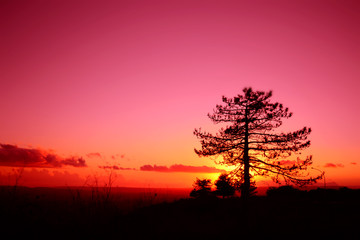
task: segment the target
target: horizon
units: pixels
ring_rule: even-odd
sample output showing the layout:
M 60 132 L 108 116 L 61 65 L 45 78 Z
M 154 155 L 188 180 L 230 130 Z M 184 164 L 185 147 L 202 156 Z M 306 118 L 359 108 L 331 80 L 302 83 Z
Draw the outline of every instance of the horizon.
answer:
M 4 36 L 0 39 L 0 76 L 1 82 L 0 107 L 2 114 L 0 121 L 0 185 L 41 186 L 49 187 L 91 184 L 105 185 L 112 181 L 113 186 L 135 188 L 191 188 L 196 178 L 208 178 L 213 181 L 222 173 L 232 168 L 214 163 L 220 159 L 197 156 L 193 149 L 200 147 L 200 142 L 193 134 L 194 129 L 202 128 L 215 134 L 219 128 L 206 116 L 221 102 L 222 96 L 234 97 L 246 87 L 261 91 L 273 91 L 272 102 L 280 102 L 295 115 L 284 121 L 281 130 L 294 131 L 306 126 L 313 130 L 309 137 L 312 145 L 300 155 L 294 155 L 289 160 L 304 159 L 309 155 L 313 155 L 313 164 L 309 171 L 312 176 L 325 171 L 326 184 L 348 187 L 360 186 L 360 165 L 358 153 L 360 141 L 359 111 L 360 73 L 360 27 L 360 3 L 356 1 L 257 1 L 113 1 L 76 1 L 19 1 L 2 1 L 0 11 L 1 30 Z M 272 183 L 271 179 L 256 177 L 258 188 Z M 322 185 L 325 180 L 320 180 L 316 185 Z
M 360 185 L 344 186 L 338 185 L 334 183 L 333 185 L 331 184 L 325 187 L 322 185 L 318 184 L 302 186 L 302 187 L 294 185 L 271 185 L 267 186 L 263 185 L 255 188 L 258 189 L 278 188 L 286 186 L 290 186 L 294 188 L 302 190 L 317 189 L 336 189 L 343 188 L 356 189 L 360 189 Z M 37 189 L 35 188 L 44 189 L 52 189 L 50 188 L 59 189 L 67 189 L 71 188 L 78 189 L 105 188 L 110 188 L 107 186 L 92 186 L 90 185 L 86 186 L 76 185 L 70 186 L 66 185 L 60 186 L 62 185 L 56 186 L 35 186 L 17 185 L 16 188 L 22 188 Z M 111 189 L 127 189 L 150 190 L 157 189 L 162 190 L 185 190 L 190 191 L 194 188 L 192 187 L 138 187 L 118 186 L 112 186 Z M 14 188 L 14 186 L 12 185 L 0 185 L 0 189 L 1 187 L 8 188 Z M 216 189 L 212 186 L 212 190 Z M 239 193 L 240 193 L 239 190 L 235 190 Z

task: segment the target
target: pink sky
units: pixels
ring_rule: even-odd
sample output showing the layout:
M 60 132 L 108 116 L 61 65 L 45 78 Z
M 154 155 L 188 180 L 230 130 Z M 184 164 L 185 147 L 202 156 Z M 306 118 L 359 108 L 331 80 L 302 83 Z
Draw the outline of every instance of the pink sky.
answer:
M 52 153 L 60 163 L 71 157 L 81 157 L 86 160 L 87 167 L 79 168 L 64 164 L 56 169 L 26 168 L 28 176 L 39 174 L 45 177 L 73 176 L 65 184 L 71 184 L 77 176 L 80 182 L 87 176 L 102 175 L 105 169 L 98 166 L 117 166 L 118 186 L 149 186 L 190 187 L 196 177 L 213 176 L 212 172 L 140 171 L 141 167 L 147 165 L 165 166 L 169 169 L 173 166 L 221 168 L 210 159 L 198 158 L 193 149 L 200 145 L 192 133 L 194 128 L 215 129 L 206 115 L 221 101 L 221 95 L 233 96 L 249 85 L 256 90 L 273 90 L 273 99 L 289 107 L 294 114 L 293 118 L 284 122 L 284 127 L 294 131 L 308 125 L 313 129 L 311 147 L 306 153 L 313 154 L 315 167 L 326 171 L 326 179 L 341 185 L 360 185 L 360 165 L 358 153 L 360 141 L 359 109 L 360 75 L 360 3 L 356 1 L 127 1 L 4 1 L 0 2 L 0 85 L 0 143 Z M 1 166 L 0 175 L 6 177 L 11 166 Z M 125 170 L 120 168 L 129 168 L 137 170 Z

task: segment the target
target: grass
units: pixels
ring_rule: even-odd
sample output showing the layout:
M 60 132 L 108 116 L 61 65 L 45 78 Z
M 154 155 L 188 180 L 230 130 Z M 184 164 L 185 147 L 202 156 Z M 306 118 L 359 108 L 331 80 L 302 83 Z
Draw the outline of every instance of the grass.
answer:
M 332 236 L 336 233 L 343 236 L 357 234 L 360 214 L 360 190 L 342 189 L 337 190 L 329 189 L 320 189 L 308 191 L 287 191 L 283 189 L 266 196 L 256 196 L 245 202 L 238 198 L 219 199 L 215 197 L 203 199 L 180 198 L 180 194 L 170 200 L 170 192 L 166 201 L 166 190 L 146 189 L 131 193 L 132 189 L 127 189 L 117 192 L 116 188 L 112 189 L 111 195 L 107 197 L 107 191 L 101 188 L 97 189 L 85 188 L 78 189 L 60 188 L 33 188 L 17 187 L 15 195 L 12 187 L 0 187 L 0 219 L 3 233 L 15 236 L 23 234 L 37 238 L 47 238 L 51 236 L 64 237 L 68 239 L 83 238 L 103 238 L 115 237 L 125 239 L 191 237 L 208 238 L 237 236 L 258 236 L 263 235 L 281 238 L 291 238 L 295 236 Z M 95 198 L 94 191 L 100 195 Z

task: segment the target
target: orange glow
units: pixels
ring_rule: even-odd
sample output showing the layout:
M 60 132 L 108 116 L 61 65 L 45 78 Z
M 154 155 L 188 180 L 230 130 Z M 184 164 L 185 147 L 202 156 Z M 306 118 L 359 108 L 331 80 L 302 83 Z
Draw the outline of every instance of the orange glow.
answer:
M 198 127 L 216 132 L 219 126 L 211 123 L 206 114 L 221 102 L 222 95 L 232 97 L 248 86 L 264 91 L 273 90 L 273 99 L 289 107 L 295 116 L 284 122 L 284 128 L 299 129 L 305 125 L 313 129 L 310 138 L 312 147 L 301 156 L 313 155 L 314 167 L 323 170 L 328 184 L 352 186 L 360 186 L 360 164 L 358 154 L 360 130 L 359 120 L 360 62 L 359 39 L 360 35 L 358 1 L 318 1 L 310 2 L 280 0 L 278 5 L 265 1 L 260 5 L 251 1 L 232 1 L 225 3 L 221 1 L 163 1 L 160 5 L 147 1 L 125 3 L 121 1 L 89 1 L 85 9 L 81 1 L 34 3 L 19 3 L 11 1 L 0 8 L 1 33 L 0 86 L 0 144 L 17 146 L 22 158 L 14 152 L 11 159 L 6 151 L 0 157 L 0 184 L 14 184 L 18 169 L 23 169 L 19 184 L 32 186 L 51 185 L 83 185 L 96 176 L 104 184 L 111 169 L 116 176 L 115 186 L 162 187 L 191 187 L 196 177 L 216 179 L 220 172 L 214 173 L 214 168 L 228 170 L 223 166 L 217 166 L 212 159 L 200 158 L 193 151 L 201 145 L 191 132 Z M 144 171 L 140 168 L 147 165 L 161 167 L 167 171 Z M 269 181 L 258 177 L 258 183 L 267 185 Z M 22 165 L 24 158 L 29 161 Z

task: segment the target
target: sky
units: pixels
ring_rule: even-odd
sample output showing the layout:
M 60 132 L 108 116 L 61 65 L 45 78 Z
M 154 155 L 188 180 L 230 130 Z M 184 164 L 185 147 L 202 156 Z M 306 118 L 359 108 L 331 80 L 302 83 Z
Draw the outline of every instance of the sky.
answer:
M 359 109 L 360 75 L 360 18 L 358 1 L 296 1 L 275 0 L 263 1 L 202 1 L 198 0 L 142 1 L 75 0 L 71 1 L 15 1 L 3 0 L 0 4 L 0 145 L 0 184 L 14 184 L 17 178 L 20 185 L 33 186 L 87 185 L 111 180 L 115 186 L 138 187 L 190 187 L 197 178 L 215 178 L 225 169 L 209 158 L 198 158 L 193 149 L 201 146 L 192 131 L 199 127 L 216 132 L 216 128 L 207 116 L 221 100 L 222 95 L 231 97 L 241 93 L 244 87 L 251 87 L 255 90 L 273 91 L 273 101 L 280 101 L 294 113 L 292 118 L 284 121 L 284 128 L 296 131 L 305 126 L 312 128 L 311 146 L 302 156 L 313 155 L 313 172 L 325 171 L 326 183 L 347 186 L 360 186 L 360 161 L 358 153 L 360 141 Z

